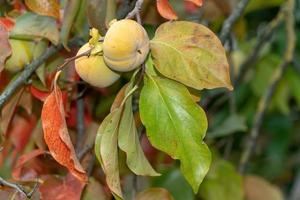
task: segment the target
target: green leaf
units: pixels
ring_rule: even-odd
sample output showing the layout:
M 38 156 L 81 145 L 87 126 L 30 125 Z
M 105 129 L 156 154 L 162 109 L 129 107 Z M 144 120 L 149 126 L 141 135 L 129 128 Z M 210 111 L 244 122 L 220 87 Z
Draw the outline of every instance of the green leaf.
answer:
M 241 131 L 247 131 L 246 120 L 243 115 L 234 114 L 230 116 L 225 119 L 227 120 L 224 121 L 214 129 L 210 132 L 208 132 L 207 137 L 208 138 L 210 138 L 223 137 L 236 132 Z
M 165 152 L 175 159 L 179 159 L 181 162 L 181 170 L 186 179 L 192 186 L 194 192 L 197 192 L 199 186 L 208 171 L 211 159 L 211 155 L 207 145 L 201 140 L 204 138 L 207 128 L 207 120 L 204 112 L 193 100 L 186 87 L 174 81 L 156 76 L 152 76 L 148 74 L 145 78 L 145 84 L 141 92 L 140 101 L 140 109 L 141 119 L 146 128 L 148 138 L 154 147 Z
M 95 144 L 95 152 L 98 159 L 106 176 L 106 181 L 110 189 L 118 198 L 122 198 L 122 192 L 120 182 L 119 172 L 118 153 L 118 128 L 120 119 L 122 112 L 122 108 L 117 108 L 104 119 L 99 128 L 97 134 Z
M 57 45 L 59 40 L 59 34 L 55 19 L 51 17 L 38 15 L 34 13 L 28 12 L 16 18 L 16 23 L 10 34 L 11 37 L 33 39 L 37 37 L 40 38 L 45 38 L 52 42 L 53 44 Z
M 192 188 L 191 187 L 184 178 L 180 172 L 180 170 L 176 168 L 174 168 L 167 172 L 162 173 L 162 176 L 154 178 L 154 180 L 152 186 L 157 187 L 161 187 L 165 188 L 171 193 L 175 200 L 193 200 L 195 199 Z
M 243 188 L 243 181 L 241 176 L 237 173 L 232 164 L 224 160 L 219 159 L 219 160 L 214 161 L 209 172 L 207 176 L 204 180 L 200 188 L 199 193 L 202 199 L 209 200 L 243 200 L 244 193 Z
M 176 22 L 168 22 L 163 24 L 158 28 L 154 37 L 150 44 L 151 50 L 154 60 L 155 66 L 158 70 L 161 73 L 168 78 L 176 80 L 186 85 L 197 89 L 201 89 L 205 88 L 209 89 L 221 87 L 226 87 L 231 90 L 233 89 L 230 81 L 229 68 L 224 48 L 218 38 L 214 33 L 204 26 L 193 22 L 178 21 Z
M 42 40 L 38 42 L 34 49 L 33 54 L 33 58 L 34 60 L 41 56 L 46 50 L 48 45 L 48 42 L 44 41 L 46 40 Z M 47 64 L 43 63 L 42 65 L 38 67 L 36 71 L 35 71 L 38 77 L 43 84 L 45 86 L 46 86 L 45 75 L 45 65 Z
M 159 175 L 152 167 L 145 156 L 143 151 L 140 145 L 137 129 L 136 127 L 132 110 L 132 95 L 126 101 L 121 119 L 120 121 L 118 139 L 118 144 L 121 150 L 125 152 L 127 156 L 127 162 L 126 160 L 128 166 L 134 173 L 138 175 L 149 176 L 155 176 Z M 133 83 L 132 80 L 127 87 L 125 93 L 125 97 L 127 93 L 128 94 L 133 87 Z
M 81 0 L 72 0 L 68 1 L 66 6 L 64 9 L 64 15 L 61 29 L 60 36 L 61 41 L 65 48 L 68 49 L 67 45 L 70 33 L 75 19 L 79 11 L 80 7 Z

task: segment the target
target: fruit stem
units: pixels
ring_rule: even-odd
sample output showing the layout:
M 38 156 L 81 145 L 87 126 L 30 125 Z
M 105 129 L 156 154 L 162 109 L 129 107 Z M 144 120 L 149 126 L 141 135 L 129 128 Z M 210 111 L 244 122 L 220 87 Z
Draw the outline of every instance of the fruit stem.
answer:
M 72 61 L 78 58 L 86 56 L 90 56 L 90 54 L 92 50 L 93 49 L 89 49 L 89 50 L 73 57 L 72 57 L 65 59 L 65 62 L 57 68 L 57 71 L 61 71 L 64 67 Z

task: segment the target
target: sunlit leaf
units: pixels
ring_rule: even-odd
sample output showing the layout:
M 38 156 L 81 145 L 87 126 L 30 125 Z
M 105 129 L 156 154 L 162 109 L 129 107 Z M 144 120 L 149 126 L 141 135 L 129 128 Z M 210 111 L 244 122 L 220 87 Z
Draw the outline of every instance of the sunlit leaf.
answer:
M 0 43 L 1 47 L 0 52 L 0 73 L 3 70 L 5 61 L 10 56 L 12 52 L 11 51 L 11 47 L 8 40 L 9 36 L 7 30 L 1 21 L 0 22 Z
M 141 192 L 137 195 L 136 200 L 173 200 L 173 198 L 167 190 L 163 188 L 150 188 Z
M 74 148 L 69 135 L 65 119 L 65 113 L 63 103 L 62 95 L 61 91 L 54 80 L 54 88 L 50 95 L 46 99 L 43 106 L 41 116 L 44 134 L 44 138 L 47 145 L 51 154 L 56 161 L 62 165 L 68 168 L 71 173 L 82 182 L 87 182 L 87 176 L 76 156 Z
M 168 0 L 157 0 L 157 9 L 160 15 L 165 18 L 171 20 L 176 20 L 178 18 L 177 15 L 170 4 Z
M 59 19 L 59 10 L 60 6 L 58 1 L 56 0 L 25 0 L 25 3 L 28 8 L 34 12 L 41 15 L 49 16 L 53 17 L 57 19 Z
M 190 22 L 178 21 L 176 22 L 168 22 L 161 25 L 157 30 L 155 36 L 151 42 L 151 52 L 154 59 L 155 66 L 161 74 L 167 77 L 178 81 L 186 85 L 197 89 L 201 89 L 205 88 L 210 89 L 221 87 L 226 87 L 231 90 L 233 89 L 230 81 L 229 68 L 224 48 L 218 38 L 214 33 L 204 26 L 196 23 Z
M 211 159 L 211 155 L 209 150 L 205 143 L 201 140 L 204 138 L 207 128 L 207 120 L 204 112 L 193 100 L 186 87 L 174 81 L 148 74 L 147 78 L 145 78 L 145 84 L 141 92 L 140 99 L 140 109 L 141 119 L 146 128 L 147 135 L 152 145 L 168 154 L 173 158 L 181 160 L 181 171 L 185 177 L 192 186 L 194 192 L 197 192 L 199 186 L 208 171 Z
M 35 13 L 28 12 L 16 18 L 16 23 L 10 34 L 11 36 L 16 37 L 34 39 L 38 37 L 39 38 L 43 38 L 47 39 L 53 43 L 54 44 L 58 44 L 59 38 L 59 34 L 55 19 L 51 17 L 43 16 L 35 14 Z

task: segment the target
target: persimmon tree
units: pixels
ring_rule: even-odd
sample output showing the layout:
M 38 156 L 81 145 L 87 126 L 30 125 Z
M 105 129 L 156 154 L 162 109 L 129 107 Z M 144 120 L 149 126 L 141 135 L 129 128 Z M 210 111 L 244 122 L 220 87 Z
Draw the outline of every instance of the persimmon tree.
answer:
M 245 194 L 248 199 L 255 199 L 247 192 L 255 183 L 269 191 L 267 195 L 281 196 L 264 180 L 254 176 L 243 176 L 256 142 L 267 107 L 288 65 L 292 62 L 295 49 L 294 16 L 295 1 L 291 0 L 278 5 L 282 8 L 263 34 L 262 41 L 257 43 L 256 52 L 244 61 L 244 66 L 251 65 L 252 60 L 257 59 L 257 53 L 275 28 L 284 20 L 288 40 L 283 60 L 261 96 L 259 105 L 252 121 L 253 127 L 244 149 L 240 155 L 239 174 L 231 162 L 227 161 L 220 156 L 222 150 L 217 148 L 220 137 L 228 136 L 227 148 L 231 149 L 233 138 L 227 135 L 236 132 L 243 132 L 247 130 L 245 119 L 236 112 L 234 87 L 238 87 L 247 67 L 240 68 L 239 74 L 235 76 L 232 62 L 238 62 L 233 57 L 233 28 L 246 10 L 249 0 L 241 0 L 224 21 L 219 33 L 202 23 L 186 19 L 178 7 L 183 8 L 184 12 L 199 17 L 202 11 L 209 8 L 204 6 L 207 2 L 200 0 L 184 0 L 175 2 L 166 0 L 149 1 L 137 0 L 72 0 L 68 1 L 48 0 L 17 0 L 3 4 L 2 15 L 0 19 L 0 43 L 3 47 L 0 51 L 1 94 L 0 98 L 2 143 L 1 156 L 1 163 L 11 175 L 1 175 L 0 184 L 4 186 L 0 196 L 4 198 L 21 199 L 27 198 L 56 200 L 65 199 L 187 199 L 198 198 L 211 200 L 216 199 L 243 199 Z M 226 97 L 231 110 L 228 119 L 221 118 L 222 123 L 206 137 L 208 128 L 208 106 L 212 101 L 217 103 L 220 95 Z M 182 187 L 183 193 L 176 197 L 173 188 Z M 174 178 L 174 185 L 160 177 L 170 176 Z

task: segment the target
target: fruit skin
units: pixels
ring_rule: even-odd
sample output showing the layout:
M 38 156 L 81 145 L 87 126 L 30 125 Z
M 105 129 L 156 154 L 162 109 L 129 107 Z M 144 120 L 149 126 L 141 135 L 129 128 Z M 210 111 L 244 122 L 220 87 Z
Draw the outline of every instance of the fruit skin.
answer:
M 103 57 L 99 55 L 92 55 L 88 57 L 86 56 L 78 58 L 75 61 L 75 68 L 79 76 L 85 81 L 91 85 L 94 86 L 101 88 L 109 86 L 113 84 L 120 76 L 120 75 L 114 72 L 108 68 L 104 62 Z M 81 54 L 89 50 L 90 48 L 89 42 L 79 49 L 77 55 Z
M 9 39 L 9 42 L 11 46 L 12 52 L 11 56 L 6 60 L 5 65 L 5 69 L 11 72 L 17 72 L 23 69 L 26 64 L 30 63 L 33 57 L 33 54 L 32 54 L 35 43 L 31 41 L 20 40 L 14 39 Z
M 145 60 L 149 51 L 149 39 L 147 34 L 144 28 L 134 20 L 126 19 L 114 22 L 108 30 L 105 36 L 103 44 L 103 55 L 105 63 L 112 69 L 117 71 L 124 72 L 130 71 L 140 66 Z

